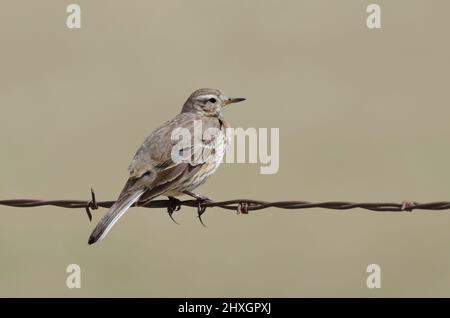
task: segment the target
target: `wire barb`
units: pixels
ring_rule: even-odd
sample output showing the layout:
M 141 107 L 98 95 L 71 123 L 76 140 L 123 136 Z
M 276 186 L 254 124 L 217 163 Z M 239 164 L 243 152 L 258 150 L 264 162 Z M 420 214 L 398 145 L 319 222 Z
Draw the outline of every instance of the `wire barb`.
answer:
M 415 202 L 409 201 L 403 201 L 402 203 L 401 210 L 404 211 L 412 212 L 413 209 L 416 204 Z
M 91 188 L 91 200 L 86 202 L 86 204 L 85 209 L 90 222 L 91 220 L 92 222 L 92 214 L 90 209 L 96 210 L 98 207 L 94 190 L 95 189 Z
M 244 202 L 240 203 L 238 203 L 237 208 L 237 214 L 248 214 L 249 212 L 248 213 L 249 204 Z

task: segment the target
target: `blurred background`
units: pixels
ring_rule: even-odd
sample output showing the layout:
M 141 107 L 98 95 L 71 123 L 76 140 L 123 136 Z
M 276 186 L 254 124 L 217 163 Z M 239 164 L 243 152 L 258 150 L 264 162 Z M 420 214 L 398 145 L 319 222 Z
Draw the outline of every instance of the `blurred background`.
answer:
M 247 97 L 247 102 L 228 108 L 225 117 L 235 127 L 280 127 L 280 169 L 276 175 L 260 175 L 258 164 L 225 164 L 198 192 L 217 200 L 244 198 L 270 200 L 433 201 L 450 199 L 449 48 L 448 1 L 376 1 L 381 7 L 382 29 L 371 30 L 366 27 L 368 1 L 238 1 L 176 0 L 164 1 L 76 1 L 81 7 L 82 28 L 78 30 L 66 28 L 66 1 L 4 1 L 0 11 L 0 125 L 1 165 L 0 198 L 89 199 L 89 188 L 94 187 L 99 200 L 115 200 L 127 177 L 127 167 L 146 134 L 177 113 L 190 93 L 201 86 L 219 88 L 229 95 Z M 88 236 L 105 209 L 94 211 L 94 220 L 90 224 L 83 209 L 71 210 L 54 207 L 14 208 L 0 206 L 0 296 L 117 297 L 284 297 L 341 296 L 345 297 L 450 296 L 450 212 L 378 213 L 361 210 L 339 211 L 316 209 L 286 211 L 269 209 L 243 216 L 213 208 L 205 214 L 206 229 L 197 221 L 195 209 L 184 208 L 174 216 L 182 225 L 173 224 L 163 209 L 132 208 L 101 244 L 87 246 Z M 366 266 L 374 262 L 382 267 L 381 289 L 366 288 Z M 81 266 L 81 289 L 66 288 L 66 267 L 73 262 Z

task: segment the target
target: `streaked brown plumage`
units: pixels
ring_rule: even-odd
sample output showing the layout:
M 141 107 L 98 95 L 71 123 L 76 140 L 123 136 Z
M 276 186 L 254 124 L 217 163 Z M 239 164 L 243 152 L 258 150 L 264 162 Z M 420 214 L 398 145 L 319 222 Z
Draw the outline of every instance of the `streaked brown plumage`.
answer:
M 105 237 L 111 228 L 133 203 L 148 201 L 158 196 L 163 195 L 173 197 L 188 193 L 200 185 L 212 174 L 216 171 L 221 161 L 228 142 L 226 135 L 226 130 L 229 126 L 222 117 L 222 110 L 225 105 L 246 100 L 242 98 L 228 98 L 221 91 L 214 89 L 200 89 L 191 94 L 183 106 L 181 113 L 165 123 L 149 135 L 136 153 L 129 167 L 130 176 L 116 202 L 97 224 L 89 239 L 89 245 Z M 188 161 L 174 161 L 172 152 L 179 141 L 171 136 L 180 129 L 183 129 L 188 132 L 192 138 L 188 147 L 181 149 L 180 154 L 190 150 L 191 155 Z M 207 138 L 202 135 L 205 131 L 212 132 Z M 197 131 L 201 132 L 200 138 L 194 140 Z M 196 130 L 199 125 L 202 129 Z

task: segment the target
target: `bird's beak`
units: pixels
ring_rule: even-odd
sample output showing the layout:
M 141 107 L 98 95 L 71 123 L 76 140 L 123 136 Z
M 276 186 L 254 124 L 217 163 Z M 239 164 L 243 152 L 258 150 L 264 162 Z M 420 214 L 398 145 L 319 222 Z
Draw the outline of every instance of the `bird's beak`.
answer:
M 227 98 L 229 99 L 225 100 L 224 104 L 226 105 L 234 103 L 238 103 L 239 102 L 247 100 L 244 98 Z

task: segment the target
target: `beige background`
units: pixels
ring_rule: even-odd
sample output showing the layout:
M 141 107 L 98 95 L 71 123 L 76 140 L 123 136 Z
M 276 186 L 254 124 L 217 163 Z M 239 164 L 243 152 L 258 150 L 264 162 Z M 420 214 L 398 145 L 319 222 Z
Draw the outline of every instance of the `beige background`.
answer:
M 69 1 L 2 1 L 0 13 L 0 92 L 1 198 L 88 199 L 90 186 L 95 188 L 99 199 L 114 199 L 127 177 L 127 165 L 146 134 L 177 113 L 188 95 L 198 87 L 217 87 L 232 95 L 248 97 L 248 101 L 227 110 L 226 117 L 234 127 L 279 127 L 281 142 L 280 173 L 260 176 L 258 164 L 226 164 L 198 191 L 217 200 L 243 197 L 270 200 L 434 201 L 450 199 L 449 48 L 448 1 L 377 1 L 382 7 L 382 30 L 369 30 L 365 25 L 367 1 L 76 1 L 82 6 L 82 30 L 67 30 L 65 8 Z M 197 222 L 194 209 L 185 208 L 175 216 L 182 226 L 174 225 L 162 210 L 133 209 L 118 224 L 103 243 L 90 247 L 86 241 L 95 223 L 89 223 L 83 211 L 47 207 L 27 209 L 0 207 L 0 296 L 150 296 L 255 296 L 298 297 L 321 296 L 450 296 L 450 212 L 430 212 L 395 214 L 362 211 L 338 212 L 324 210 L 286 211 L 270 209 L 243 217 L 221 210 L 209 210 L 204 218 L 209 227 L 205 229 Z M 382 289 L 367 290 L 365 269 L 370 262 L 382 265 Z M 82 289 L 70 291 L 65 284 L 67 264 L 76 263 L 82 267 Z M 95 222 L 105 210 L 95 212 Z

